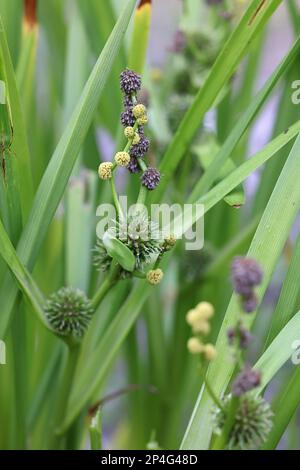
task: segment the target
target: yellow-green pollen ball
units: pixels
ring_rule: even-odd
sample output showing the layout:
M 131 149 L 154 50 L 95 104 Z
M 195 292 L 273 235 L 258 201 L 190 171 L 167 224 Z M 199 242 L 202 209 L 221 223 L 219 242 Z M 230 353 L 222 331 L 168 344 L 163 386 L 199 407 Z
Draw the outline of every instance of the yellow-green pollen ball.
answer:
M 136 119 L 142 118 L 142 117 L 146 115 L 146 108 L 143 104 L 139 104 L 135 106 L 134 106 L 133 110 L 133 114 Z
M 113 164 L 110 162 L 104 162 L 99 165 L 98 172 L 99 177 L 103 180 L 107 180 L 111 178 L 112 176 L 112 172 Z
M 123 151 L 124 152 L 118 152 L 115 156 L 115 161 L 118 166 L 126 167 L 129 164 L 130 160 L 130 156 L 127 152 Z
M 124 129 L 124 136 L 128 139 L 133 139 L 135 136 L 135 131 L 133 127 L 129 126 Z

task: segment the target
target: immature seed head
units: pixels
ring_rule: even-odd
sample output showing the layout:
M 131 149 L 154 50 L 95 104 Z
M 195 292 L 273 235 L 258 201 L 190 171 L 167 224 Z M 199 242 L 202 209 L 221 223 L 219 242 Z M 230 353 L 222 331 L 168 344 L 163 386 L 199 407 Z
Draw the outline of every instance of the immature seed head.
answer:
M 255 370 L 248 366 L 246 366 L 237 376 L 233 383 L 232 388 L 232 392 L 234 396 L 240 396 L 253 389 L 260 385 L 261 381 L 261 374 L 259 371 Z
M 246 394 L 240 398 L 240 401 L 236 412 L 235 421 L 230 432 L 227 447 L 228 450 L 259 450 L 266 441 L 273 425 L 273 413 L 268 402 L 263 399 L 262 397 L 251 394 Z M 214 411 L 214 429 L 215 433 L 219 434 L 222 432 L 226 418 L 223 412 L 219 409 Z M 229 408 L 231 400 L 231 396 L 226 396 L 223 400 L 223 405 L 226 411 Z
M 137 92 L 141 87 L 141 79 L 140 75 L 139 75 L 133 71 L 127 68 L 127 69 L 122 72 L 120 76 L 120 85 L 121 89 L 125 94 L 130 95 Z
M 141 178 L 142 184 L 144 186 L 149 190 L 154 190 L 158 185 L 160 181 L 160 173 L 157 169 L 150 167 L 143 173 L 143 174 Z
M 113 166 L 112 162 L 104 162 L 99 165 L 98 172 L 99 177 L 103 180 L 107 180 L 111 178 L 112 176 L 112 170 Z
M 197 337 L 192 337 L 188 339 L 187 345 L 188 351 L 192 354 L 198 354 L 202 353 L 204 349 L 204 345 L 201 342 Z
M 137 104 L 137 105 L 133 107 L 133 113 L 136 119 L 137 119 L 141 118 L 145 116 L 147 111 L 145 106 L 142 104 Z
M 147 275 L 146 276 L 149 283 L 153 285 L 156 285 L 160 283 L 163 277 L 163 272 L 162 270 L 158 268 L 158 269 L 148 271 Z
M 50 325 L 57 334 L 72 339 L 79 340 L 84 334 L 89 324 L 93 314 L 93 309 L 89 300 L 83 292 L 78 289 L 70 287 L 66 287 L 51 295 L 51 296 L 47 301 L 44 310 Z
M 130 160 L 130 156 L 127 152 L 123 151 L 122 152 L 118 152 L 115 156 L 115 161 L 118 166 L 122 166 L 125 167 L 129 164 Z
M 131 126 L 127 126 L 124 130 L 124 136 L 128 139 L 133 139 L 135 135 L 135 131 L 133 127 Z
M 240 256 L 236 256 L 233 261 L 231 268 L 231 273 L 232 281 L 235 292 L 243 296 L 248 296 L 253 293 L 253 288 L 260 284 L 262 282 L 263 274 L 262 270 L 260 266 L 257 261 L 253 259 Z

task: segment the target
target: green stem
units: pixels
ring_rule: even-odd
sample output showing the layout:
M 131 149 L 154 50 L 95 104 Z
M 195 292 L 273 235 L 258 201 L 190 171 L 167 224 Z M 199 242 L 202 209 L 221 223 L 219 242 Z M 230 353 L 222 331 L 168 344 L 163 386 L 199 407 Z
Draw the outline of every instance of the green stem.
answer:
M 90 442 L 91 446 L 91 450 L 101 450 L 102 448 L 102 430 L 101 415 L 101 411 L 99 407 L 94 417 L 92 419 L 91 424 L 89 428 Z
M 223 450 L 228 442 L 230 434 L 231 431 L 235 421 L 236 413 L 239 403 L 239 397 L 237 397 L 233 396 L 231 400 L 230 406 L 226 417 L 224 426 L 221 435 L 216 438 L 214 443 L 212 447 L 212 450 Z
M 201 367 L 200 365 L 200 374 L 204 384 L 205 384 L 206 388 L 212 399 L 216 405 L 224 414 L 226 413 L 225 409 L 223 405 L 213 390 L 213 389 L 210 383 L 207 378 L 205 373 L 202 374 Z
M 116 277 L 119 270 L 119 266 L 115 265 L 112 269 L 108 276 L 101 285 L 98 290 L 95 294 L 92 300 L 92 306 L 94 310 L 96 310 L 108 292 L 115 283 L 116 281 Z
M 59 431 L 59 428 L 62 423 L 67 409 L 68 401 L 70 394 L 73 382 L 75 372 L 80 350 L 80 345 L 76 344 L 68 347 L 68 354 L 67 361 L 63 375 L 62 381 L 58 396 L 58 401 L 56 414 L 55 421 L 55 434 L 53 444 L 54 449 L 62 449 L 65 439 L 65 434 L 61 434 Z
M 118 213 L 119 217 L 122 218 L 124 217 L 122 209 L 119 203 L 118 196 L 116 189 L 114 177 L 112 176 L 110 180 L 111 187 L 113 198 L 114 204 Z

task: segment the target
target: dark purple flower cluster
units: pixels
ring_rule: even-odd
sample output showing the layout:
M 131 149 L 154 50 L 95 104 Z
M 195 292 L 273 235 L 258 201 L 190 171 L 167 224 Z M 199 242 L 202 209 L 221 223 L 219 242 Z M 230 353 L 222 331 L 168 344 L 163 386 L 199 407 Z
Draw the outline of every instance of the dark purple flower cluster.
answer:
M 251 334 L 243 325 L 239 324 L 238 323 L 237 327 L 228 329 L 227 332 L 228 341 L 230 345 L 233 345 L 235 341 L 237 341 L 240 348 L 242 349 L 246 349 L 249 345 L 253 338 Z
M 245 366 L 245 367 L 237 376 L 232 386 L 232 391 L 233 395 L 238 397 L 255 388 L 260 385 L 261 381 L 261 373 L 253 369 L 249 366 Z
M 137 93 L 141 88 L 141 77 L 133 71 L 127 69 L 120 74 L 120 87 L 124 94 L 123 105 L 124 103 L 124 110 L 121 114 L 121 122 L 124 127 L 132 127 L 135 125 L 136 119 L 133 113 L 133 108 L 136 103 L 136 97 Z M 131 157 L 131 161 L 127 167 L 130 172 L 135 173 L 139 172 L 140 170 L 137 158 L 143 158 L 149 150 L 150 142 L 144 135 L 144 129 L 142 125 L 139 125 L 137 131 L 140 137 L 139 143 L 132 145 L 129 151 Z
M 145 156 L 145 155 L 148 151 L 150 146 L 150 142 L 149 139 L 145 138 L 143 135 L 139 134 L 140 136 L 140 140 L 138 144 L 132 145 L 129 152 L 131 157 L 141 158 Z
M 140 171 L 140 169 L 137 158 L 131 156 L 131 158 L 129 164 L 127 165 L 127 169 L 132 173 L 139 173 Z
M 242 304 L 243 310 L 247 313 L 251 313 L 256 309 L 257 305 L 257 300 L 256 296 L 254 292 L 254 288 L 262 282 L 263 274 L 262 270 L 256 260 L 249 258 L 239 256 L 234 258 L 231 268 L 231 275 L 234 291 L 242 297 Z
M 149 167 L 143 174 L 141 178 L 142 184 L 149 190 L 153 190 L 156 188 L 160 181 L 160 172 L 155 168 Z
M 127 68 L 127 69 L 122 72 L 120 76 L 120 86 L 122 91 L 127 95 L 136 94 L 141 88 L 141 77 L 133 71 Z

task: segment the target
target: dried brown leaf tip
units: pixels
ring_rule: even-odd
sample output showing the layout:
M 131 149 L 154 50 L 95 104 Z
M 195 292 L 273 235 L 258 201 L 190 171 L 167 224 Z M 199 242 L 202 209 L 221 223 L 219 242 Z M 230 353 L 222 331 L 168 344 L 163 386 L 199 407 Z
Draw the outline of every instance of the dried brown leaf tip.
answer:
M 24 0 L 24 17 L 25 23 L 28 28 L 32 29 L 36 26 L 37 22 L 37 0 Z
M 139 4 L 138 9 L 139 9 L 148 4 L 151 5 L 152 1 L 150 0 L 141 0 Z

